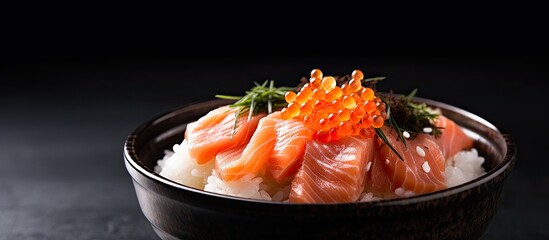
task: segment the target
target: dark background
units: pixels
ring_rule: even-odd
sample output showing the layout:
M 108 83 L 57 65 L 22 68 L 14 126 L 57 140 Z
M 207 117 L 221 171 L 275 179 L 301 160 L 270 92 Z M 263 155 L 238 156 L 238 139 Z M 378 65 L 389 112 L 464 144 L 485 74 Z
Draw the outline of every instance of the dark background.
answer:
M 54 24 L 35 21 L 26 28 L 20 28 L 5 34 L 7 42 L 1 47 L 0 64 L 0 239 L 156 239 L 151 227 L 140 211 L 130 177 L 124 168 L 122 150 L 126 136 L 141 123 L 155 116 L 188 103 L 212 99 L 218 93 L 239 95 L 256 81 L 275 80 L 278 85 L 293 86 L 313 68 L 319 68 L 329 75 L 349 74 L 355 69 L 362 69 L 367 76 L 386 76 L 387 80 L 378 85 L 381 90 L 407 93 L 417 87 L 419 96 L 440 101 L 463 108 L 484 118 L 511 136 L 518 146 L 518 161 L 505 186 L 498 213 L 489 226 L 484 239 L 549 239 L 549 208 L 547 204 L 549 178 L 545 171 L 549 165 L 542 156 L 548 146 L 544 139 L 548 136 L 546 107 L 547 57 L 548 49 L 540 30 L 532 31 L 523 27 L 536 19 L 499 25 L 494 22 L 485 22 L 465 33 L 452 28 L 418 29 L 411 25 L 362 37 L 349 30 L 339 34 L 312 34 L 318 31 L 307 26 L 290 35 L 272 31 L 276 24 L 265 26 L 253 34 L 227 26 L 189 33 L 191 26 L 187 24 L 170 30 L 185 33 L 176 38 L 164 31 L 142 32 L 136 27 L 129 30 L 122 24 L 105 29 L 85 27 L 59 28 Z

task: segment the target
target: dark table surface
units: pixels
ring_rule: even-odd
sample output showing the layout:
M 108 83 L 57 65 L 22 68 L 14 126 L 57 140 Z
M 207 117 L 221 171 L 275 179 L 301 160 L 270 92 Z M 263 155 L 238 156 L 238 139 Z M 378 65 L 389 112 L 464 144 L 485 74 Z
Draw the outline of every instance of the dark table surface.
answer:
M 123 164 L 122 151 L 126 136 L 141 123 L 159 114 L 191 102 L 209 100 L 217 93 L 240 94 L 254 82 L 273 78 L 279 85 L 293 86 L 300 77 L 306 75 L 315 67 L 331 75 L 349 74 L 353 69 L 361 69 L 369 76 L 387 76 L 387 80 L 379 85 L 382 90 L 393 90 L 397 93 L 408 93 L 415 87 L 419 88 L 418 96 L 434 99 L 460 107 L 481 116 L 512 136 L 518 146 L 518 161 L 505 186 L 497 215 L 490 224 L 483 239 L 549 239 L 549 218 L 547 161 L 541 151 L 548 148 L 546 141 L 533 141 L 548 137 L 546 108 L 547 90 L 542 83 L 548 80 L 544 60 L 525 58 L 396 58 L 358 58 L 354 57 L 312 58 L 268 58 L 165 59 L 120 59 L 77 61 L 58 61 L 37 63 L 2 65 L 0 73 L 0 240 L 35 239 L 158 239 L 139 208 L 131 180 Z

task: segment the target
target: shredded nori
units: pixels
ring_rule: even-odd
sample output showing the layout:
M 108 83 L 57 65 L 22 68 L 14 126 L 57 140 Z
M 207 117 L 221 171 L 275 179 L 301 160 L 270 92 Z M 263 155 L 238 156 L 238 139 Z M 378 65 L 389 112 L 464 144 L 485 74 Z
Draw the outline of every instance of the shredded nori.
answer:
M 421 103 L 413 102 L 412 100 L 417 90 L 413 90 L 408 96 L 398 96 L 391 93 L 379 94 L 382 95 L 384 100 L 391 110 L 390 115 L 386 122 L 390 126 L 395 130 L 406 131 L 411 134 L 409 139 L 414 139 L 419 134 L 430 134 L 438 138 L 442 133 L 440 127 L 437 127 L 433 122 L 438 117 L 438 113 L 433 113 L 425 103 Z M 422 130 L 427 127 L 431 128 L 433 132 L 426 133 Z M 392 120 L 395 124 L 390 124 Z

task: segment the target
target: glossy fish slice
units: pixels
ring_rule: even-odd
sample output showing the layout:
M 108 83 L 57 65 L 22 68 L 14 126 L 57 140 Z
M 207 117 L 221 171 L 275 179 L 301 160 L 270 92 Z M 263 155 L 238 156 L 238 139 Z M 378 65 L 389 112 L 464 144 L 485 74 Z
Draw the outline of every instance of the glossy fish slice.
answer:
M 260 114 L 252 117 L 249 121 L 247 115 L 239 117 L 233 137 L 233 129 L 235 121 L 235 114 L 238 109 L 231 108 L 224 106 L 213 110 L 198 120 L 188 124 L 185 134 L 185 138 L 188 142 L 189 154 L 194 159 L 200 164 L 204 164 L 215 158 L 216 154 L 224 150 L 237 147 L 248 142 L 255 130 L 260 119 L 266 115 Z
M 218 176 L 225 181 L 235 181 L 249 174 L 258 175 L 264 172 L 266 163 L 270 156 L 275 144 L 275 125 L 280 121 L 279 114 L 272 114 L 259 120 L 258 125 L 249 142 L 243 145 L 236 150 L 226 150 L 231 152 L 218 154 L 216 158 L 215 170 Z M 236 158 L 239 154 L 241 156 Z
M 396 189 L 400 188 L 405 191 L 410 191 L 416 194 L 432 192 L 446 188 L 445 179 L 445 158 L 436 141 L 431 135 L 424 134 L 420 134 L 413 140 L 407 140 L 407 147 L 405 147 L 402 141 L 397 140 L 397 133 L 393 130 L 386 127 L 382 128 L 390 143 L 403 158 L 404 162 L 383 142 L 378 139 L 379 145 L 378 156 L 374 162 L 371 171 L 371 187 L 370 191 L 374 193 L 393 193 Z
M 323 143 L 315 140 L 308 143 L 306 148 L 302 165 L 291 184 L 291 191 L 289 197 L 289 202 L 298 203 L 332 203 L 353 202 L 357 200 L 364 189 L 365 180 L 367 176 L 366 168 L 368 162 L 373 160 L 374 156 L 374 140 L 347 136 L 337 141 L 328 143 Z
M 435 122 L 436 126 L 441 128 L 443 134 L 438 138 L 436 140 L 440 147 L 446 159 L 448 159 L 453 156 L 461 150 L 471 148 L 473 145 L 474 140 L 465 134 L 464 130 L 458 125 L 453 121 L 446 117 L 440 115 Z
M 312 139 L 313 131 L 305 126 L 302 121 L 294 119 L 287 120 L 278 121 L 275 127 L 275 133 L 276 141 L 270 157 L 267 164 L 267 168 L 269 175 L 279 183 L 284 183 L 291 180 L 301 165 L 301 161 L 304 153 L 307 142 Z M 280 113 L 272 113 L 276 114 L 280 115 Z

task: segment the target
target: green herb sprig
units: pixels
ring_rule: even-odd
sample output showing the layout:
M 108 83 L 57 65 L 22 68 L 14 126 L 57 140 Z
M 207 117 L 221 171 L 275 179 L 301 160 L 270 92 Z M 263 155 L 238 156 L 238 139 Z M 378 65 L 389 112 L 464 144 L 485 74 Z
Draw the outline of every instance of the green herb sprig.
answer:
M 397 150 L 391 145 L 388 139 L 385 134 L 381 128 L 376 128 L 375 131 L 376 131 L 376 135 L 383 140 L 392 151 L 398 156 L 400 160 L 404 161 L 403 157 L 399 154 Z
M 398 138 L 399 139 L 402 141 L 405 147 L 406 149 L 407 147 L 406 139 L 403 135 L 403 132 L 401 128 L 399 126 L 393 114 L 391 114 L 391 107 L 390 103 L 385 99 L 386 98 L 380 97 L 382 100 L 386 105 L 387 119 L 385 122 L 392 128 L 397 132 Z M 394 152 L 398 155 L 399 155 L 396 151 Z M 389 145 L 390 145 L 388 142 L 386 143 Z
M 219 95 L 215 95 L 216 98 L 231 100 L 235 100 L 236 102 L 230 105 L 231 108 L 239 108 L 239 110 L 235 112 L 235 120 L 231 137 L 231 140 L 234 135 L 240 115 L 248 113 L 248 122 L 252 116 L 261 113 L 265 113 L 270 114 L 275 110 L 286 106 L 287 104 L 284 97 L 285 97 L 286 92 L 296 89 L 289 87 L 274 87 L 274 80 L 266 80 L 262 85 L 254 81 L 255 86 L 246 92 L 244 96 Z

